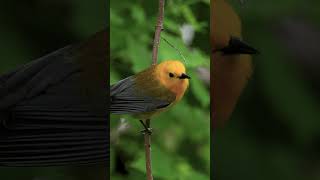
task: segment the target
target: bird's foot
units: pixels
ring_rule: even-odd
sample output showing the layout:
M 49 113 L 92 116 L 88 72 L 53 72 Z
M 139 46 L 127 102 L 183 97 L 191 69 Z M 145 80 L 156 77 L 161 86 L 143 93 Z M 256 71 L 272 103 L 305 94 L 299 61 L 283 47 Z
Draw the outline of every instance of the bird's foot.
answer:
M 142 132 L 142 134 L 149 133 L 147 134 L 152 135 L 152 128 L 147 125 L 141 120 L 140 121 L 144 128 L 144 129 L 139 132 Z
M 141 132 L 143 133 L 141 134 L 149 133 L 147 134 L 152 135 L 152 128 L 147 128 L 140 131 Z

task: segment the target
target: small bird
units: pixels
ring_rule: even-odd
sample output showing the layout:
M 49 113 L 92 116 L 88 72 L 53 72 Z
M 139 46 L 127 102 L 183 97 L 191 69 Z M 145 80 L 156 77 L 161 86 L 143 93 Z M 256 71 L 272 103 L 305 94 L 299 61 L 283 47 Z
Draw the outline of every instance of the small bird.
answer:
M 135 75 L 126 78 L 118 82 L 110 87 L 110 95 L 111 99 L 110 112 L 114 114 L 131 114 L 141 120 L 148 120 L 153 116 L 167 109 L 180 101 L 188 87 L 190 77 L 186 73 L 185 66 L 180 61 L 174 60 L 167 60 L 157 65 L 153 65 L 149 68 Z
M 226 1 L 222 0 L 211 0 L 211 20 L 210 25 L 211 55 L 211 82 L 212 86 L 211 95 L 211 112 L 213 112 L 214 125 L 221 124 L 229 118 L 233 110 L 240 95 L 252 73 L 252 62 L 250 54 L 258 54 L 257 50 L 241 40 L 241 22 L 240 18 Z
M 0 166 L 45 166 L 79 164 L 84 164 L 102 162 L 107 163 L 109 159 L 109 126 L 107 110 L 108 106 L 108 87 L 106 83 L 109 79 L 108 74 L 109 42 L 107 29 L 96 34 L 83 42 L 65 47 L 0 76 Z

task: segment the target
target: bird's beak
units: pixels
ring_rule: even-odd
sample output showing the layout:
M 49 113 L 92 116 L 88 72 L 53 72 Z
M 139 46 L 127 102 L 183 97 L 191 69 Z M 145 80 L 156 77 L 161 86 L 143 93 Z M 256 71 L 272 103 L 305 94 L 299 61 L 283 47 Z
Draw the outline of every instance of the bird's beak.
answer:
M 221 51 L 226 55 L 231 54 L 259 54 L 259 51 L 252 47 L 246 43 L 242 41 L 238 38 L 234 37 L 231 37 L 229 41 L 228 46 L 225 47 L 220 50 Z
M 180 79 L 191 79 L 191 77 L 183 73 L 182 72 L 181 76 L 177 77 Z

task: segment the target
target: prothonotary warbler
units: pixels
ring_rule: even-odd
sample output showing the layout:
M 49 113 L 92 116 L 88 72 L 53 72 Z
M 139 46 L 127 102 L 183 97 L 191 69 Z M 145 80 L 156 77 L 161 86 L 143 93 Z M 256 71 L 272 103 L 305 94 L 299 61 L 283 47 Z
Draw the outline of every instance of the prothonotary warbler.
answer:
M 211 106 L 213 114 L 214 124 L 220 124 L 229 118 L 243 89 L 246 85 L 247 81 L 252 73 L 252 63 L 250 54 L 255 54 L 259 52 L 241 40 L 241 22 L 240 18 L 226 1 L 222 0 L 211 0 L 211 19 L 210 26 L 211 56 Z
M 190 77 L 186 73 L 185 66 L 180 61 L 174 60 L 168 60 L 156 65 L 154 65 L 147 69 L 137 74 L 124 79 L 111 86 L 110 91 L 111 101 L 110 112 L 114 114 L 131 114 L 141 120 L 147 120 L 156 114 L 162 112 L 177 103 L 183 96 L 188 86 Z

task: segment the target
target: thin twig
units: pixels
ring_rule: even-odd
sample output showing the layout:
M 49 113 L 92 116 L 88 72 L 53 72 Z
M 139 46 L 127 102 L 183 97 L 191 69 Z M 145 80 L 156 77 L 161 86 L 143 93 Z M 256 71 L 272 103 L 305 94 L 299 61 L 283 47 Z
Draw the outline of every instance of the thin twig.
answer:
M 158 16 L 157 23 L 155 31 L 153 46 L 152 60 L 152 64 L 155 65 L 157 64 L 158 56 L 158 51 L 160 40 L 160 35 L 163 28 L 164 10 L 164 8 L 165 0 L 159 0 L 159 12 Z
M 166 43 L 177 51 L 182 58 L 185 63 L 186 64 L 187 64 L 185 56 L 181 53 L 181 51 L 168 41 L 168 40 L 161 36 L 161 40 L 162 38 Z
M 147 180 L 153 180 L 152 172 L 151 157 L 151 134 L 146 131 L 147 132 L 144 132 L 145 151 L 146 165 L 146 170 Z M 147 119 L 146 122 L 147 127 L 150 128 L 150 119 Z
M 152 61 L 152 65 L 156 65 L 158 61 L 158 50 L 160 41 L 160 37 L 162 29 L 163 29 L 164 9 L 165 0 L 159 0 L 159 9 L 157 23 L 155 30 L 155 32 L 153 44 Z M 151 134 L 147 132 L 145 132 L 144 135 L 145 154 L 146 162 L 146 170 L 147 180 L 153 180 L 152 172 L 151 157 Z M 147 119 L 146 122 L 147 127 L 150 128 L 150 119 Z

